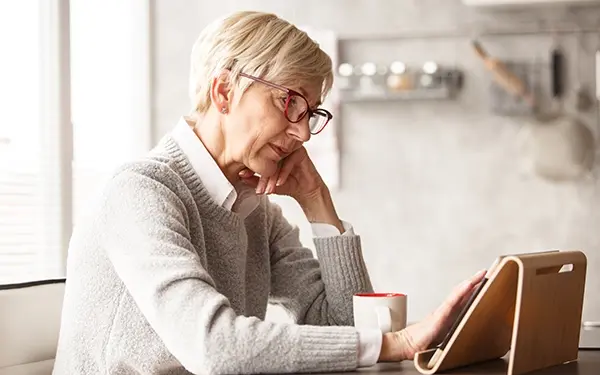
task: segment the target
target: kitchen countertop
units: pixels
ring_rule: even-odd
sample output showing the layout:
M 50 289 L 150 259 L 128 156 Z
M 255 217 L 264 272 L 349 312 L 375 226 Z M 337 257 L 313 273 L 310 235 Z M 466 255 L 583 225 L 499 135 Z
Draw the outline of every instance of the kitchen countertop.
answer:
M 600 374 L 600 350 L 581 350 L 577 361 L 544 369 L 529 373 L 531 375 L 596 375 Z M 440 374 L 465 375 L 482 375 L 507 374 L 507 360 L 500 359 L 486 362 L 478 365 L 473 365 L 458 369 L 443 372 Z M 382 373 L 389 374 L 416 375 L 421 375 L 414 366 L 413 361 L 406 361 L 399 363 L 383 363 L 372 367 L 359 369 L 356 374 L 378 374 Z M 340 375 L 349 373 L 338 372 L 340 373 L 326 373 L 329 375 Z
M 528 375 L 600 375 L 600 329 L 593 330 L 586 330 L 586 334 L 588 339 L 593 336 L 598 349 L 593 349 L 579 350 L 579 357 L 577 361 L 555 366 L 540 370 L 528 373 Z M 472 365 L 457 369 L 441 372 L 441 374 L 464 375 L 482 375 L 507 374 L 507 369 L 508 361 L 507 356 L 503 359 L 499 359 L 485 362 L 480 364 Z M 420 375 L 412 361 L 405 361 L 398 363 L 382 363 L 372 367 L 359 369 L 356 374 L 377 374 L 381 373 L 390 374 L 415 375 Z M 328 375 L 340 375 L 349 373 L 338 372 L 340 373 L 328 373 Z

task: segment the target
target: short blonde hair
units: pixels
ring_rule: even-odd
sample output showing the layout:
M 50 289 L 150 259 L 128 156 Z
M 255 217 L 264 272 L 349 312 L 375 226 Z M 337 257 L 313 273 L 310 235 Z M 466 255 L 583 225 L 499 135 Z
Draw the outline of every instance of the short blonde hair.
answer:
M 241 11 L 217 20 L 208 25 L 201 33 L 192 48 L 189 93 L 194 111 L 205 113 L 211 105 L 210 91 L 212 78 L 227 68 L 231 71 L 231 83 L 238 86 L 242 93 L 254 82 L 248 79 L 240 80 L 239 72 L 259 77 L 283 85 L 292 85 L 296 87 L 321 87 L 321 102 L 325 98 L 333 83 L 332 60 L 307 34 L 288 22 L 273 14 L 253 11 Z

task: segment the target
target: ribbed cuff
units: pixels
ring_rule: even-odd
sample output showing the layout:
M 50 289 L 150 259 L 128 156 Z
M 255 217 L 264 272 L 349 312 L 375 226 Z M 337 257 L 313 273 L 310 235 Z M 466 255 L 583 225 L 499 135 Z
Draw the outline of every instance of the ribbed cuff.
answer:
M 371 292 L 372 288 L 365 263 L 362 254 L 360 236 L 342 236 L 318 238 L 314 238 L 317 255 L 321 265 L 323 279 L 326 285 L 335 287 L 338 286 L 346 290 L 351 290 L 355 293 L 364 292 Z
M 303 372 L 351 371 L 357 369 L 358 355 L 358 333 L 354 327 L 320 327 L 304 325 L 299 327 L 300 329 L 299 356 L 294 367 Z

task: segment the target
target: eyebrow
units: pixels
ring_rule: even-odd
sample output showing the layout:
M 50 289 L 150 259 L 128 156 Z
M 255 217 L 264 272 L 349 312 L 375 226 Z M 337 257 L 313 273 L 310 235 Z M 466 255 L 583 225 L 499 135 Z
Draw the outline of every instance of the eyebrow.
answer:
M 298 88 L 298 89 L 294 91 L 296 91 L 303 95 L 308 101 L 308 96 L 306 92 L 303 88 Z M 319 99 L 315 104 L 314 108 L 317 108 L 322 105 L 322 103 Z M 309 104 L 310 106 L 310 103 Z

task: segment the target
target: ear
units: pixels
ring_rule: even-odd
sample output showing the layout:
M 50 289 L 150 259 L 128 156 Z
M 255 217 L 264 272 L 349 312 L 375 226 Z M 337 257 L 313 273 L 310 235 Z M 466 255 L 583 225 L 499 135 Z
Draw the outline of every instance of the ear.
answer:
M 230 82 L 230 74 L 229 70 L 223 70 L 221 73 L 213 77 L 211 84 L 210 96 L 212 104 L 216 107 L 217 111 L 222 113 L 226 113 L 229 111 L 233 92 L 233 88 Z

